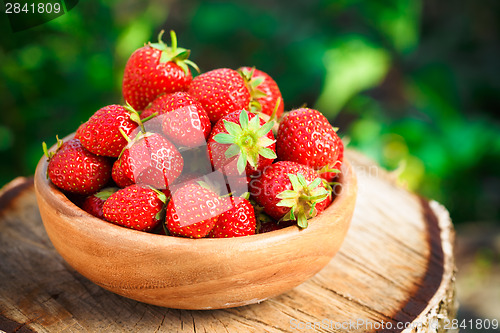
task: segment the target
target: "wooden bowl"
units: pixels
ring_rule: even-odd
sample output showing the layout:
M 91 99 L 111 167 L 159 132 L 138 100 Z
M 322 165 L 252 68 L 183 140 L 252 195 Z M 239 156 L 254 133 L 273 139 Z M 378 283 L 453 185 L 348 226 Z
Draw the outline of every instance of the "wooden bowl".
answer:
M 191 239 L 145 233 L 111 224 L 90 215 L 75 205 L 46 178 L 47 162 L 44 156 L 38 164 L 35 175 L 35 190 L 42 219 L 49 238 L 60 255 L 77 271 L 98 285 L 117 294 L 142 302 L 178 309 L 212 309 L 233 307 L 256 303 L 290 290 L 314 275 L 326 265 L 340 248 L 349 227 L 355 204 L 357 189 L 356 177 L 348 161 L 343 162 L 341 178 L 342 191 L 322 214 L 310 220 L 308 228 L 303 230 L 293 226 L 263 234 L 227 239 Z

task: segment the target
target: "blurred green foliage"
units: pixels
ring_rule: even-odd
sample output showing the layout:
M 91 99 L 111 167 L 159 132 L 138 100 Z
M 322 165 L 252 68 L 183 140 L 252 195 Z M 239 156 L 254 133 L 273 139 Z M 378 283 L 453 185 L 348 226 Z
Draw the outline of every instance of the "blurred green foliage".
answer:
M 273 76 L 281 87 L 287 110 L 305 104 L 320 109 L 350 142 L 350 146 L 364 152 L 389 169 L 399 169 L 401 178 L 411 189 L 446 204 L 456 222 L 485 219 L 500 221 L 500 127 L 498 113 L 500 106 L 500 2 L 494 0 L 453 2 L 449 1 L 393 0 L 371 1 L 351 0 L 271 1 L 151 1 L 82 1 L 70 12 L 46 24 L 14 34 L 3 14 L 0 23 L 2 34 L 0 54 L 0 99 L 2 107 L 0 127 L 0 186 L 17 176 L 32 174 L 41 155 L 41 142 L 54 143 L 56 134 L 63 136 L 72 132 L 95 111 L 106 104 L 123 103 L 120 87 L 123 69 L 128 56 L 146 41 L 155 39 L 160 29 L 176 30 L 180 45 L 192 49 L 192 59 L 205 71 L 220 67 L 236 68 L 243 65 L 253 65 Z

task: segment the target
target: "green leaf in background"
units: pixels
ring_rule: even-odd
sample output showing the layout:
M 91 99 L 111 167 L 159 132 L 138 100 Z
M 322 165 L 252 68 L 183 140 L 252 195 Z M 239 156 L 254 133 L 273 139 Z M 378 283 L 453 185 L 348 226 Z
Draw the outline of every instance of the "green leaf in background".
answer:
M 330 49 L 325 52 L 324 60 L 324 64 L 326 68 L 326 74 L 324 86 L 320 96 L 317 102 L 316 107 L 328 117 L 333 118 L 341 109 L 350 98 L 362 91 L 378 85 L 388 72 L 390 61 L 390 56 L 388 52 L 381 47 L 377 47 L 367 41 L 361 35 L 352 35 L 336 41 Z
M 396 51 L 403 54 L 407 54 L 415 50 L 418 44 L 420 24 L 421 0 L 394 0 L 392 1 L 368 1 L 364 7 L 365 11 L 365 15 L 380 32 L 382 32 L 390 42 Z

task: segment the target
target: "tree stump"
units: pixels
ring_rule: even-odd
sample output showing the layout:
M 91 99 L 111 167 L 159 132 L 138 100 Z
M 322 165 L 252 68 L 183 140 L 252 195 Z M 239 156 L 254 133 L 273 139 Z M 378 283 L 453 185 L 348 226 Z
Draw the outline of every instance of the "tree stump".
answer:
M 355 212 L 349 232 L 339 252 L 325 268 L 315 276 L 291 291 L 258 304 L 229 309 L 198 311 L 168 309 L 137 302 L 111 293 L 94 284 L 69 267 L 53 248 L 45 232 L 38 210 L 31 178 L 17 178 L 3 188 L 0 193 L 0 330 L 7 332 L 140 332 L 391 332 L 444 332 L 456 314 L 454 281 L 455 273 L 453 254 L 454 231 L 446 209 L 434 201 L 429 201 L 409 192 L 397 184 L 393 176 L 359 153 L 350 150 L 347 155 L 357 173 L 359 190 Z

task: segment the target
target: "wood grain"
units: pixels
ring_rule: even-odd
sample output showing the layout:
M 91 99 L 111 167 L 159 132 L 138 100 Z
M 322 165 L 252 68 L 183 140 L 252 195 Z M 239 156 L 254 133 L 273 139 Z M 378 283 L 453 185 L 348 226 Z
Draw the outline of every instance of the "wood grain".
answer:
M 114 294 L 94 284 L 67 265 L 54 249 L 43 227 L 36 202 L 31 179 L 18 179 L 3 189 L 0 195 L 0 327 L 4 331 L 75 332 L 99 331 L 122 332 L 310 332 L 363 332 L 376 331 L 399 332 L 418 332 L 416 327 L 404 330 L 395 327 L 401 322 L 420 326 L 420 332 L 444 332 L 443 320 L 454 316 L 456 308 L 454 293 L 453 230 L 451 222 L 445 209 L 434 201 L 430 202 L 411 193 L 396 184 L 391 175 L 361 155 L 352 151 L 347 154 L 358 175 L 358 198 L 351 227 L 339 252 L 327 266 L 312 278 L 288 292 L 258 304 L 228 309 L 199 311 L 170 309 L 137 302 Z M 310 328 L 316 323 L 316 331 Z

